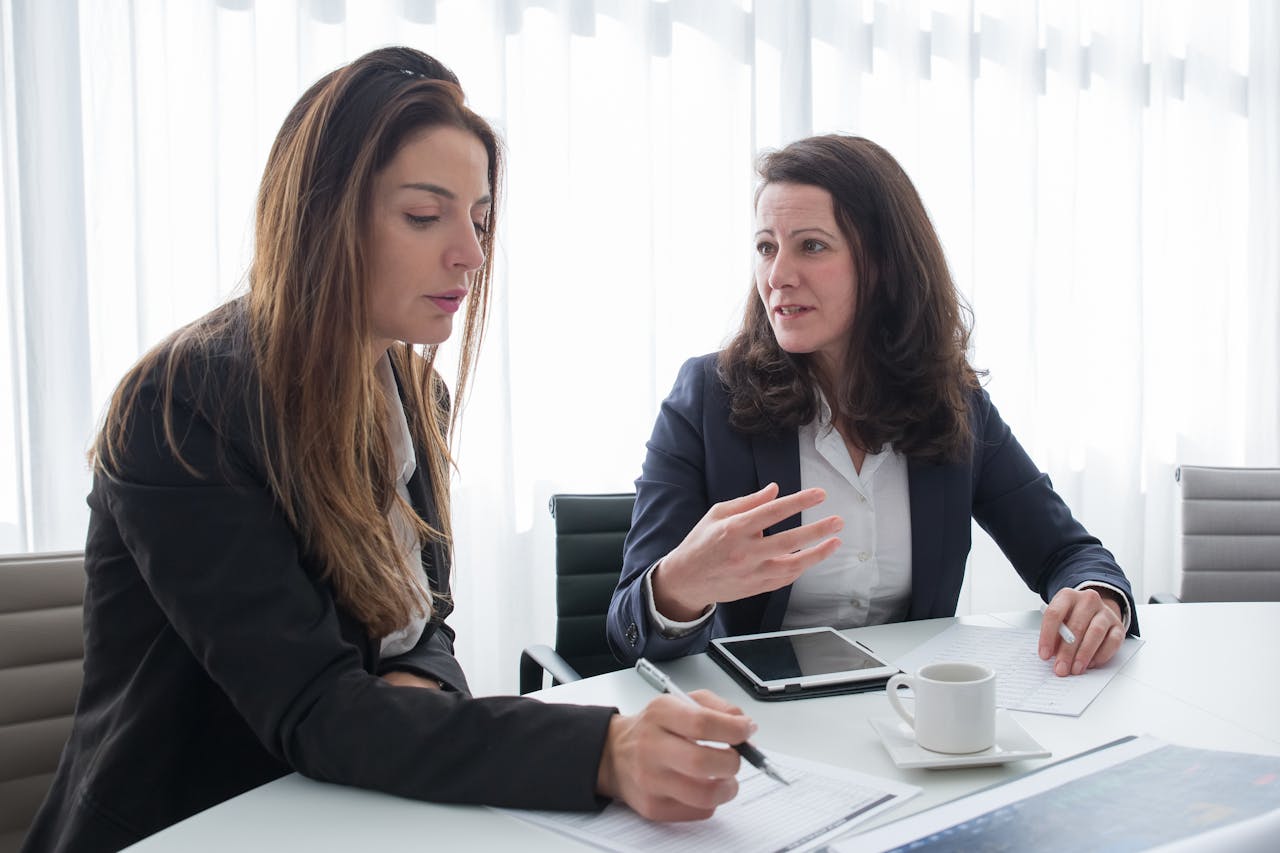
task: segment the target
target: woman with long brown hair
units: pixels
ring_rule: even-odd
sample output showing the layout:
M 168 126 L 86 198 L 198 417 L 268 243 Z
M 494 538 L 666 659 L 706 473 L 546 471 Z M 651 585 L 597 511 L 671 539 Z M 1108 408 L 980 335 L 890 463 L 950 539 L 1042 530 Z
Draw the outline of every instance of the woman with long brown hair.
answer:
M 971 518 L 989 531 L 1028 586 L 1047 602 L 1038 651 L 1063 677 L 1106 662 L 1137 627 L 1130 586 L 1109 552 L 1080 525 L 1001 420 L 968 360 L 966 312 L 949 272 L 940 242 L 912 182 L 888 151 L 863 138 L 832 135 L 801 140 L 761 158 L 756 203 L 756 272 L 741 329 L 723 351 L 686 362 L 658 416 L 641 474 L 622 575 L 607 620 L 610 642 L 620 659 L 665 658 L 702 651 L 712 637 L 824 625 L 840 628 L 954 615 L 970 546 Z M 1064 624 L 1074 633 L 1075 644 L 1059 636 Z
M 458 417 L 435 366 L 436 351 L 463 318 L 456 396 L 463 394 L 484 326 L 501 172 L 501 149 L 491 128 L 465 105 L 454 74 L 429 56 L 399 47 L 369 54 L 317 81 L 289 112 L 270 154 L 260 189 L 249 292 L 180 330 L 143 357 L 118 386 L 95 446 L 86 565 L 84 681 L 71 734 L 50 793 L 27 838 L 27 850 L 115 850 L 286 772 L 433 801 L 590 810 L 617 796 L 646 816 L 663 819 L 703 818 L 736 793 L 737 754 L 696 741 L 743 742 L 751 721 L 709 693 L 696 708 L 662 696 L 637 715 L 509 697 L 471 698 L 453 651 L 450 610 L 449 438 Z

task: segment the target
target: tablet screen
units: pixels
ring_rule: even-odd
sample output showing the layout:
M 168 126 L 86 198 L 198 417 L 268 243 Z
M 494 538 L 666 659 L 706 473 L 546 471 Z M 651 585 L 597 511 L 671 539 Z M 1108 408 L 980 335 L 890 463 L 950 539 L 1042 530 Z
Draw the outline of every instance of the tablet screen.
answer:
M 831 630 L 740 640 L 725 640 L 722 644 L 762 681 L 792 680 L 810 676 L 883 668 L 885 664 Z

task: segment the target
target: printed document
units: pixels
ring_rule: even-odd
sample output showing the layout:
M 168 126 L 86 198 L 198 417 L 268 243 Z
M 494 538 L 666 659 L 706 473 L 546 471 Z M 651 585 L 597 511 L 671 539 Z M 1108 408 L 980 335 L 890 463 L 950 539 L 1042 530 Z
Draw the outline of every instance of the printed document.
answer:
M 1184 747 L 1145 737 L 1129 738 L 1077 756 L 833 844 L 832 853 L 858 853 L 865 850 L 899 850 L 926 853 L 961 850 L 1026 850 L 1041 853 L 1091 853 L 1095 851 L 1234 851 L 1274 851 L 1280 827 L 1280 756 L 1240 753 Z
M 1144 642 L 1136 637 L 1126 638 L 1114 657 L 1104 665 L 1071 677 L 1057 677 L 1053 671 L 1053 661 L 1042 661 L 1038 655 L 1039 630 L 976 626 L 956 623 L 893 663 L 905 672 L 914 674 L 921 666 L 938 661 L 966 661 L 985 665 L 996 671 L 997 706 L 1012 710 L 1079 716 Z
M 883 778 L 771 752 L 768 760 L 792 784 L 781 785 L 744 761 L 738 777 L 740 788 L 736 799 L 718 808 L 712 818 L 700 822 L 658 823 L 644 819 L 616 800 L 599 813 L 578 813 L 502 809 L 507 814 L 540 825 L 605 850 L 641 853 L 674 853 L 695 850 L 699 853 L 749 853 L 753 851 L 802 851 L 815 849 L 847 829 L 917 794 L 920 788 Z

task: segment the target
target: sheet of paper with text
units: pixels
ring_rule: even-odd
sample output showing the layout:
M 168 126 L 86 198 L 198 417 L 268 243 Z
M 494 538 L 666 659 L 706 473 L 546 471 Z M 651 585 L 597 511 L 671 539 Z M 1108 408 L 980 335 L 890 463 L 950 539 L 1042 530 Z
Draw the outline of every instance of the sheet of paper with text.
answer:
M 921 789 L 895 781 L 769 751 L 768 759 L 791 784 L 781 785 L 744 761 L 738 777 L 740 786 L 737 798 L 719 808 L 711 819 L 696 822 L 662 823 L 648 821 L 617 801 L 598 813 L 501 810 L 508 814 L 553 830 L 602 849 L 630 853 L 681 853 L 695 849 L 700 853 L 749 853 L 753 851 L 802 851 L 815 849 L 853 826 L 917 794 Z
M 965 661 L 986 665 L 996 672 L 997 706 L 1012 710 L 1079 716 L 1144 642 L 1136 637 L 1127 638 L 1113 658 L 1104 665 L 1074 676 L 1058 677 L 1053 670 L 1053 661 L 1042 661 L 1038 655 L 1039 630 L 977 626 L 956 623 L 894 662 L 903 672 L 914 673 L 922 666 L 939 661 Z

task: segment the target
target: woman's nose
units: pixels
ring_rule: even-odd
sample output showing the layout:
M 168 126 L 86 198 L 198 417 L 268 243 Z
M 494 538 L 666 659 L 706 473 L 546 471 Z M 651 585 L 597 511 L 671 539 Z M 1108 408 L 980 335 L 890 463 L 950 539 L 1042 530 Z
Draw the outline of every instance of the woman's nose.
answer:
M 770 288 L 776 290 L 795 286 L 795 272 L 788 256 L 780 252 L 774 256 L 768 272 L 767 282 Z
M 483 265 L 485 258 L 484 249 L 480 241 L 480 236 L 476 231 L 474 227 L 468 224 L 465 229 L 465 233 L 460 235 L 451 251 L 448 263 L 452 266 L 460 267 L 468 271 L 472 271 Z

